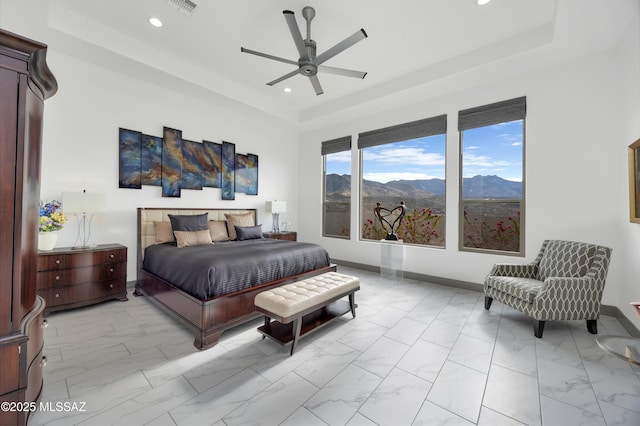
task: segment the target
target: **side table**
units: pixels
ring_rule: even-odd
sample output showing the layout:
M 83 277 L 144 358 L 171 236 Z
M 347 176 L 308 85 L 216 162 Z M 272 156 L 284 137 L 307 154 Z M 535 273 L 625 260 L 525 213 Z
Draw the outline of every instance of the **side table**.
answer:
M 267 238 L 282 240 L 297 241 L 297 232 L 289 231 L 291 232 L 269 232 L 263 233 L 264 237 Z
M 596 339 L 598 346 L 606 352 L 614 356 L 640 366 L 640 338 L 636 338 L 627 336 L 616 336 L 608 335 L 606 336 L 598 336 Z

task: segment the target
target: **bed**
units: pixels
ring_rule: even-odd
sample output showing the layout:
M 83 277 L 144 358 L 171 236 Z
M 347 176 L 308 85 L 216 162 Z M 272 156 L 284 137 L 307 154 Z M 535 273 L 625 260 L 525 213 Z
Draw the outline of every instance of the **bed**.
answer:
M 312 276 L 336 270 L 336 266 L 329 263 L 328 253 L 325 261 L 319 261 L 320 253 L 314 254 L 315 260 L 309 262 L 311 245 L 323 250 L 320 246 L 311 244 L 269 239 L 249 241 L 214 242 L 211 249 L 228 251 L 235 250 L 239 252 L 252 250 L 251 267 L 236 261 L 241 279 L 227 268 L 221 275 L 216 275 L 219 266 L 210 267 L 208 273 L 209 289 L 196 289 L 189 279 L 183 279 L 181 274 L 170 274 L 168 268 L 151 271 L 152 265 L 152 253 L 173 250 L 181 256 L 182 260 L 176 256 L 176 265 L 183 265 L 181 269 L 193 269 L 184 265 L 185 259 L 205 256 L 195 247 L 177 248 L 170 243 L 158 244 L 161 222 L 170 222 L 170 215 L 189 216 L 207 213 L 208 221 L 225 222 L 228 215 L 248 216 L 252 218 L 253 223 L 257 223 L 255 209 L 187 209 L 165 208 L 137 208 L 137 280 L 134 295 L 147 297 L 154 304 L 181 322 L 195 334 L 194 346 L 201 351 L 217 344 L 221 334 L 226 330 L 261 316 L 255 309 L 254 302 L 255 295 L 262 291 Z M 265 267 L 259 256 L 260 251 L 281 252 L 285 258 L 275 261 L 275 266 Z M 293 253 L 304 253 L 304 269 L 297 266 L 282 266 Z M 221 287 L 210 285 L 217 280 L 223 282 Z M 167 263 L 163 260 L 155 262 L 161 265 Z M 226 267 L 235 262 L 226 261 Z M 145 259 L 147 247 L 149 256 Z

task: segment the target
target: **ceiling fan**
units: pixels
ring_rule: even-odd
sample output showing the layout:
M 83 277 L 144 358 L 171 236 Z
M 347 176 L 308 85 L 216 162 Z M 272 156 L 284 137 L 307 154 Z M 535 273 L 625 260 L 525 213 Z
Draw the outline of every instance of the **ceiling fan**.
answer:
M 323 90 L 317 76 L 318 71 L 344 76 L 360 78 L 364 78 L 367 73 L 352 70 L 321 65 L 326 61 L 367 37 L 365 30 L 361 29 L 355 33 L 319 55 L 316 56 L 316 42 L 311 39 L 310 29 L 311 21 L 315 16 L 315 9 L 309 6 L 305 6 L 302 11 L 302 14 L 307 23 L 307 36 L 304 40 L 295 19 L 294 12 L 287 10 L 283 11 L 284 16 L 287 23 L 297 49 L 300 56 L 298 62 L 251 50 L 241 47 L 241 52 L 247 53 L 294 65 L 299 68 L 266 84 L 272 86 L 298 74 L 308 77 L 317 95 L 323 94 Z

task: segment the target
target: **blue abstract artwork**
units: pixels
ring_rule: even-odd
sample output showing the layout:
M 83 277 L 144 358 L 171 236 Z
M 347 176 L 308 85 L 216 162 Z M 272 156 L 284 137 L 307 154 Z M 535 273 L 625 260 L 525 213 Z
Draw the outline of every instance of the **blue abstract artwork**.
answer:
M 236 154 L 235 169 L 235 191 L 247 194 L 248 195 L 258 195 L 258 156 L 253 154 Z
M 203 170 L 204 186 L 206 187 L 221 188 L 221 155 L 222 145 L 217 143 L 204 140 L 203 143 L 204 147 Z
M 235 200 L 235 144 L 227 142 L 222 142 L 222 200 Z
M 141 134 L 140 132 L 119 128 L 119 188 L 126 188 L 141 189 Z
M 162 166 L 162 197 L 181 197 L 182 169 L 182 131 L 165 127 L 164 126 L 163 135 Z
M 202 176 L 204 153 L 203 144 L 187 140 L 183 140 L 182 175 L 182 189 L 194 189 L 201 190 L 203 187 L 203 174 Z
M 143 134 L 142 137 L 142 155 L 141 178 L 141 185 L 161 186 L 162 160 L 162 138 Z

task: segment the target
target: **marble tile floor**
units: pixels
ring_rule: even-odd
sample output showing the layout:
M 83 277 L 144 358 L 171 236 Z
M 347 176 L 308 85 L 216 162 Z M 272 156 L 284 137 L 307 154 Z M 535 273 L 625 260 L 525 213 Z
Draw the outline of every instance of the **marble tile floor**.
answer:
M 142 297 L 131 297 L 128 302 L 115 301 L 48 315 L 49 326 L 45 332 L 45 351 L 48 362 L 45 368 L 42 401 L 52 408 L 32 414 L 29 425 L 287 425 L 533 425 L 640 425 L 640 369 L 601 351 L 583 321 L 548 322 L 542 339 L 535 339 L 529 318 L 494 301 L 491 311 L 484 310 L 482 293 L 409 280 L 398 282 L 381 279 L 379 274 L 340 266 L 339 272 L 360 276 L 362 290 L 355 294 L 358 307 L 356 320 L 347 315 L 301 340 L 295 354 L 267 339 L 263 340 L 255 328 L 263 321 L 257 320 L 226 332 L 217 346 L 201 352 L 192 347 L 193 335 Z M 629 335 L 615 318 L 604 316 L 598 322 L 599 334 Z

